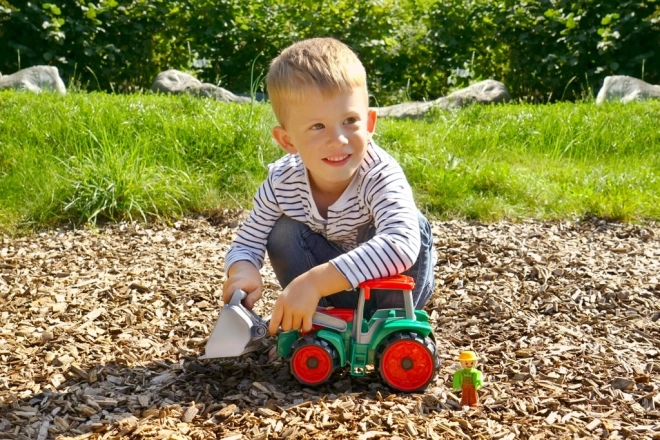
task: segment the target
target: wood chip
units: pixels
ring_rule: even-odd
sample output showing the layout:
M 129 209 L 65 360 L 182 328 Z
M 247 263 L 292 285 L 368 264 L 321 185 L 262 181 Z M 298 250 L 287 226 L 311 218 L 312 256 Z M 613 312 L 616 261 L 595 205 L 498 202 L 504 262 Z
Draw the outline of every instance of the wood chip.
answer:
M 189 406 L 186 410 L 182 416 L 181 419 L 182 422 L 188 423 L 192 422 L 195 417 L 198 413 L 199 409 L 194 406 Z
M 180 440 L 221 439 L 373 438 L 486 439 L 496 440 L 606 437 L 655 438 L 660 418 L 660 313 L 657 300 L 660 289 L 660 230 L 655 223 L 639 226 L 599 221 L 522 221 L 485 224 L 457 221 L 431 222 L 439 259 L 434 269 L 435 291 L 426 308 L 435 329 L 440 368 L 425 393 L 394 393 L 383 383 L 375 367 L 363 377 L 335 374 L 327 384 L 312 389 L 293 380 L 287 360 L 267 357 L 275 338 L 267 338 L 262 348 L 240 358 L 199 360 L 221 306 L 224 255 L 246 213 L 224 210 L 212 215 L 212 223 L 204 219 L 185 219 L 169 224 L 117 223 L 95 228 L 60 229 L 17 238 L 0 237 L 0 432 L 9 439 L 147 438 Z M 478 408 L 460 408 L 460 393 L 450 389 L 458 352 L 473 349 L 483 358 L 478 365 L 485 377 Z M 267 317 L 279 293 L 279 284 L 267 258 L 261 272 L 265 291 L 254 312 Z
M 602 424 L 600 419 L 595 419 L 589 423 L 585 426 L 585 429 L 588 431 L 592 431 Z
M 634 388 L 635 382 L 634 380 L 631 380 L 623 378 L 616 378 L 612 380 L 611 384 L 612 388 L 622 390 L 631 390 Z

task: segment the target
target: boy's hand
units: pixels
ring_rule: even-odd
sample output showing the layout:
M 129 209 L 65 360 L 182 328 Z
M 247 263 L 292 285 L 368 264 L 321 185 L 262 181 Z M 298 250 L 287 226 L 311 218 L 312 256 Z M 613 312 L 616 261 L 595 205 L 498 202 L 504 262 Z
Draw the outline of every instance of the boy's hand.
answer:
M 242 302 L 247 309 L 252 309 L 254 305 L 262 296 L 263 285 L 260 272 L 252 263 L 245 261 L 238 261 L 231 266 L 228 273 L 228 277 L 223 286 L 223 302 L 228 305 L 234 293 L 237 289 L 241 289 L 247 293 L 247 297 Z
M 347 279 L 330 263 L 325 263 L 311 269 L 307 272 L 299 276 L 290 283 L 279 296 L 275 304 L 272 314 L 269 327 L 269 333 L 274 336 L 281 325 L 282 331 L 301 330 L 306 333 L 312 329 L 312 317 L 321 298 L 352 287 Z
M 271 317 L 269 327 L 269 334 L 275 335 L 279 326 L 284 331 L 295 330 L 299 329 L 306 333 L 312 329 L 312 316 L 316 310 L 319 301 L 321 297 L 313 285 L 304 282 L 304 275 L 293 280 L 282 292 L 275 303 Z

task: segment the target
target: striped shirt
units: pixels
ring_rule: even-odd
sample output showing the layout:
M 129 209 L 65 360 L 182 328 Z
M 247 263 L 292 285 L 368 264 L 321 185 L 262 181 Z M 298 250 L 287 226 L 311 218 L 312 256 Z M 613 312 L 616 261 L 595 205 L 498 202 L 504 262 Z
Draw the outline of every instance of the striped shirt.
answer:
M 391 156 L 372 142 L 359 169 L 351 182 L 340 198 L 327 209 L 327 220 L 319 214 L 312 195 L 306 169 L 298 155 L 286 155 L 270 165 L 267 178 L 261 185 L 253 199 L 253 208 L 240 230 L 225 258 L 225 272 L 237 261 L 248 261 L 260 269 L 263 264 L 267 239 L 275 222 L 283 215 L 305 224 L 339 246 L 345 253 L 330 261 L 345 277 L 354 289 L 363 281 L 398 274 L 410 268 L 417 259 L 420 248 L 420 233 L 417 209 L 414 202 L 411 188 L 400 166 Z M 358 228 L 366 224 L 375 224 L 376 232 L 373 238 L 361 244 L 357 243 Z

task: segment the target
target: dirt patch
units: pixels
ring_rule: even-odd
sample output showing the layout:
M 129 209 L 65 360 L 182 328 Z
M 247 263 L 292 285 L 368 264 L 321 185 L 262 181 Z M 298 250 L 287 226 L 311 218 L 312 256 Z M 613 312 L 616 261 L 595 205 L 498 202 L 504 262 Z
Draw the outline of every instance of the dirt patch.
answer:
M 97 229 L 65 230 L 0 241 L 0 439 L 135 439 L 426 438 L 433 439 L 660 438 L 660 230 L 654 225 L 643 227 L 602 222 L 504 223 L 484 225 L 453 221 L 433 223 L 439 259 L 436 269 L 436 290 L 429 308 L 442 360 L 438 375 L 425 394 L 393 393 L 373 375 L 358 379 L 339 375 L 330 383 L 314 390 L 293 381 L 286 361 L 267 361 L 268 339 L 258 351 L 237 359 L 199 361 L 220 307 L 223 257 L 241 219 L 233 212 L 222 212 L 210 219 L 189 219 L 170 225 L 115 224 Z M 451 387 L 451 377 L 458 366 L 454 359 L 463 349 L 473 349 L 483 358 L 479 365 L 486 379 L 478 409 L 461 409 Z M 266 316 L 279 287 L 268 265 L 263 270 L 267 294 L 256 310 Z

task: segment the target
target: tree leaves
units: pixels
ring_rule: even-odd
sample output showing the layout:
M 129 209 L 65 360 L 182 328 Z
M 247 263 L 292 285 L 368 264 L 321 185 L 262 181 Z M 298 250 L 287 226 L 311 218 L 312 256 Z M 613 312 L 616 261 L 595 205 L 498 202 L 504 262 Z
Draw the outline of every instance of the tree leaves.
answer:
M 80 1 L 76 0 L 54 0 L 41 4 L 0 0 L 0 47 L 0 72 L 13 72 L 21 68 L 46 63 L 56 65 L 65 80 L 89 89 L 128 91 L 148 88 L 157 74 L 171 68 L 192 72 L 201 80 L 222 86 L 237 93 L 246 93 L 264 86 L 254 83 L 248 72 L 265 73 L 270 60 L 288 45 L 305 37 L 330 36 L 340 39 L 356 50 L 367 70 L 370 90 L 379 106 L 410 100 L 435 99 L 476 80 L 494 78 L 505 83 L 513 96 L 532 101 L 585 98 L 605 76 L 615 74 L 633 75 L 651 83 L 660 82 L 660 51 L 655 43 L 660 37 L 660 5 L 659 0 L 607 2 L 592 0 L 529 0 L 523 3 L 497 0 L 466 1 L 460 0 L 381 0 L 314 2 L 227 0 L 139 0 L 121 5 L 115 0 Z M 471 75 L 456 75 L 457 69 L 465 70 Z

